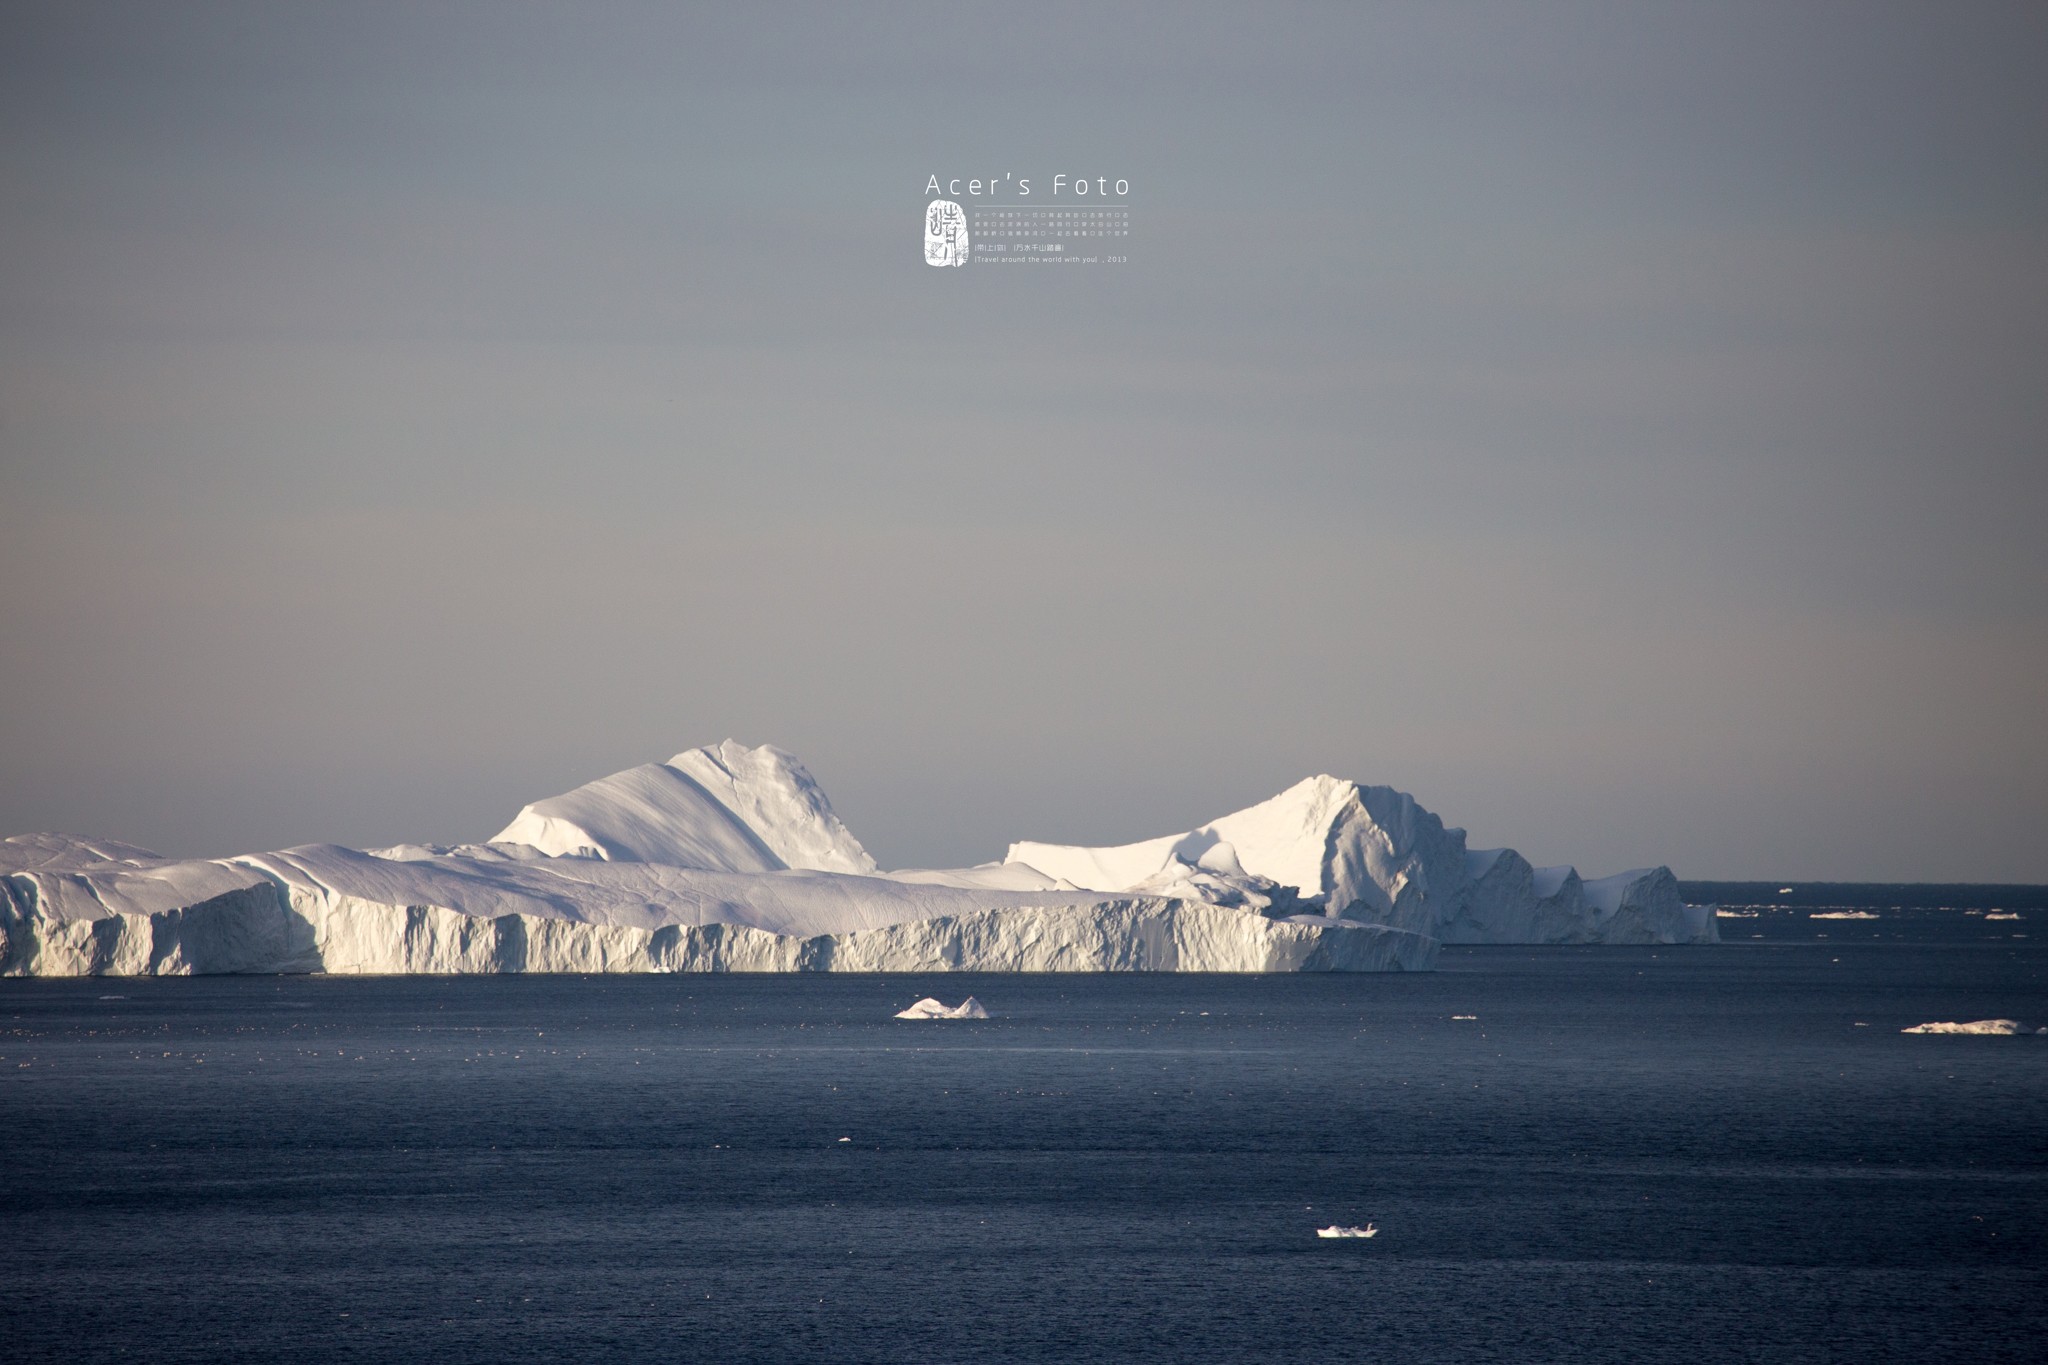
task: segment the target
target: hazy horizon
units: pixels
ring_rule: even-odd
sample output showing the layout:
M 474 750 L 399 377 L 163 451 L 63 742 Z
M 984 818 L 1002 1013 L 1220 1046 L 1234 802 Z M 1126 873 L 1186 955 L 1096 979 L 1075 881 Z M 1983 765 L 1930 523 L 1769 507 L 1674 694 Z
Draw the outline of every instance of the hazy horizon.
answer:
M 0 835 L 66 829 L 187 855 L 486 838 L 530 800 L 727 736 L 796 752 L 885 866 L 997 859 L 1012 839 L 1113 844 L 1191 827 L 1321 772 L 1404 788 L 1474 841 L 1597 873 L 1666 862 L 1683 878 L 2048 882 L 2048 11 L 2025 5 L 869 7 L 12 5 L 0 33 Z M 928 270 L 917 245 L 928 175 L 1126 176 L 1136 219 L 1127 267 Z

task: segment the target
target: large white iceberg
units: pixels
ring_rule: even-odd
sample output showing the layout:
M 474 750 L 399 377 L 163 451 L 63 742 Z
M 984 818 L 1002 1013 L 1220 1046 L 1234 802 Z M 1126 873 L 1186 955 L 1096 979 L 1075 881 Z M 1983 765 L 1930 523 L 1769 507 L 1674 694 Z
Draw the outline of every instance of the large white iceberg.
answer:
M 1462 837 L 1400 793 L 1320 777 L 1190 834 L 1105 850 L 1018 843 L 1003 862 L 962 869 L 880 871 L 793 755 L 726 742 L 602 779 L 527 807 L 489 843 L 359 850 L 324 844 L 221 859 L 169 860 L 130 845 L 41 833 L 0 841 L 0 974 L 119 975 L 260 972 L 370 973 L 760 971 L 1357 971 L 1430 969 L 1440 942 L 1667 942 L 1714 937 L 1711 913 L 1680 906 L 1666 869 L 1583 883 L 1570 869 L 1535 870 L 1511 852 L 1466 854 Z

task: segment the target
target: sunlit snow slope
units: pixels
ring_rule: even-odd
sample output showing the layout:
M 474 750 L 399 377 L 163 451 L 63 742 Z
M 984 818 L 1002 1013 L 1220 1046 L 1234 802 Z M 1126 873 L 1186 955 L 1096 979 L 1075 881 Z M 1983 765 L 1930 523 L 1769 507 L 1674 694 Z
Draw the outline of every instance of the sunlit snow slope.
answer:
M 1236 869 L 1245 878 L 1292 890 L 1324 915 L 1396 927 L 1457 943 L 1661 943 L 1718 941 L 1712 907 L 1686 907 L 1668 868 L 1640 869 L 1589 882 L 1569 867 L 1536 869 L 1512 849 L 1468 851 L 1463 830 L 1450 828 L 1406 793 L 1318 775 L 1263 802 L 1184 833 L 1127 845 L 1097 848 L 1022 842 L 1012 845 L 1006 861 L 1104 893 L 1147 887 L 1211 867 Z

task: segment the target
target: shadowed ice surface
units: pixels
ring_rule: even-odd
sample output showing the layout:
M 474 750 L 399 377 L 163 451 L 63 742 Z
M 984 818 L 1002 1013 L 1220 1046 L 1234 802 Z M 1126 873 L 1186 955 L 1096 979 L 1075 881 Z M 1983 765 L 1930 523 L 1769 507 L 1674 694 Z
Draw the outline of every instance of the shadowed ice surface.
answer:
M 1663 949 L 1451 948 L 1433 976 L 243 979 L 0 982 L 0 1140 L 9 1157 L 0 1226 L 12 1267 L 0 1333 L 17 1360 L 601 1361 L 2030 1360 L 2048 1321 L 2048 1038 L 1904 1037 L 1923 1020 L 2007 1016 L 2048 1024 L 2048 949 L 2024 943 L 1818 944 Z M 888 1017 L 921 996 L 973 993 L 997 1018 L 904 1024 Z M 1373 1241 L 1319 1241 L 1316 1226 L 1373 1222 Z

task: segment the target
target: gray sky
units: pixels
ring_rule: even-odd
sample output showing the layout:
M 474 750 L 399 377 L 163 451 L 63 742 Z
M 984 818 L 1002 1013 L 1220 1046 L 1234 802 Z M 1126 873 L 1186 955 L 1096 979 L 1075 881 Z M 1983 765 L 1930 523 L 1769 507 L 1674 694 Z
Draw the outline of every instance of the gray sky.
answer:
M 997 6 L 93 5 L 0 9 L 0 832 L 68 828 L 184 853 L 488 836 L 526 800 L 727 735 L 797 751 L 885 865 L 982 861 L 1016 837 L 1115 842 L 1191 826 L 1320 770 L 1404 787 L 1475 838 L 1598 872 L 1662 860 L 1685 876 L 2048 880 L 2048 10 L 2036 5 Z M 1126 176 L 1135 227 L 1127 267 L 927 269 L 918 242 L 927 176 Z

